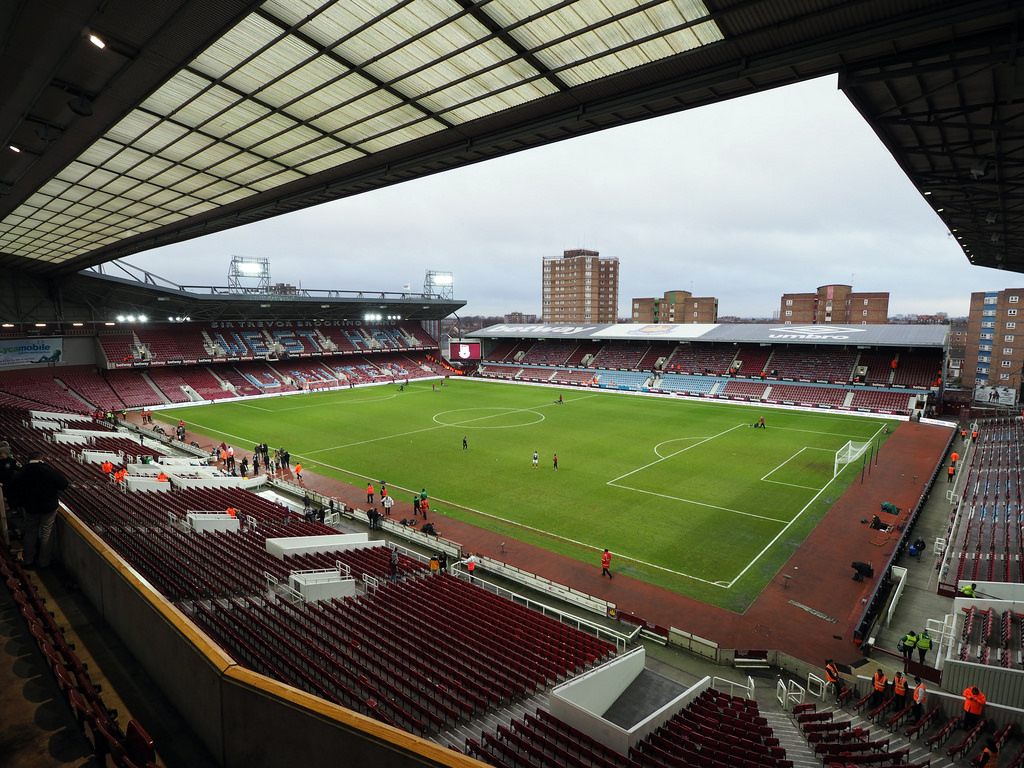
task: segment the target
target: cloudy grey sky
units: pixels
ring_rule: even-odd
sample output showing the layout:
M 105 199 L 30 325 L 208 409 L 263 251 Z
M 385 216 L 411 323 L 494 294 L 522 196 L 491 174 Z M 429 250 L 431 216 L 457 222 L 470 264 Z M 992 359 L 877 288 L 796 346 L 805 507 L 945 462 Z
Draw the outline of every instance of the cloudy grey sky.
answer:
M 721 315 L 767 316 L 776 311 L 783 291 L 808 291 L 828 282 L 852 283 L 857 290 L 891 291 L 890 313 L 967 313 L 970 292 L 1022 284 L 1018 276 L 970 266 L 941 223 L 830 77 L 538 148 L 134 256 L 127 260 L 180 283 L 225 284 L 231 254 L 270 258 L 273 279 L 313 288 L 400 290 L 404 282 L 421 287 L 426 269 L 453 271 L 456 296 L 469 302 L 462 314 L 501 314 L 511 311 L 540 312 L 541 258 L 585 246 L 621 259 L 620 316 L 627 315 L 630 298 L 681 289 L 719 297 Z

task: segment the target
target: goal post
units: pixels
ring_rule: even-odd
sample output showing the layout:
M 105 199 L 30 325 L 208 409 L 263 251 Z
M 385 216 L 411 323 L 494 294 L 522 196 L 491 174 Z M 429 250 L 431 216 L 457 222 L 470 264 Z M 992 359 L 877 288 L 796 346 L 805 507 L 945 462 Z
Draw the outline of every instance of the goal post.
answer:
M 846 444 L 836 451 L 834 467 L 834 477 L 838 475 L 848 464 L 852 463 L 864 455 L 871 445 L 871 441 L 863 442 L 850 440 Z

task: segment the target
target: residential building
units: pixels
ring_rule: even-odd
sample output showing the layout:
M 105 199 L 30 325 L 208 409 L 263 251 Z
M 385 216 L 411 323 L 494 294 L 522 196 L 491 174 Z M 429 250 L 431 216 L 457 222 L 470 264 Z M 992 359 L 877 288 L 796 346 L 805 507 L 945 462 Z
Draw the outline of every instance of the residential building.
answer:
M 511 312 L 504 316 L 504 322 L 508 324 L 532 324 L 537 322 L 537 314 L 518 312 Z
M 779 320 L 784 324 L 875 324 L 888 322 L 889 292 L 854 292 L 851 285 L 833 284 L 819 287 L 814 293 L 785 293 L 781 298 Z
M 964 388 L 972 388 L 976 385 L 1010 387 L 1019 390 L 1021 385 L 1021 374 L 1024 363 L 1024 316 L 1024 288 L 972 293 L 968 320 L 961 380 Z
M 655 323 L 674 324 L 697 323 L 716 323 L 718 319 L 718 299 L 714 297 L 695 297 L 688 291 L 666 291 L 662 298 L 634 298 L 631 303 L 632 307 L 631 322 L 636 323 Z
M 579 249 L 565 250 L 561 258 L 544 258 L 542 282 L 543 323 L 615 323 L 617 319 L 619 274 L 619 262 L 617 258 L 602 258 L 597 251 Z

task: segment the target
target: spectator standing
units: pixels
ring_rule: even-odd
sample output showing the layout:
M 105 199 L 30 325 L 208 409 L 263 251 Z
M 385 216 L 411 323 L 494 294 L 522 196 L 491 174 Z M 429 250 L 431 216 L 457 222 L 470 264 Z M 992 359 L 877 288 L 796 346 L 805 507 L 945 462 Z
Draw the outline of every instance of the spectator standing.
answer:
M 446 552 L 442 551 L 439 555 L 439 569 L 442 574 L 446 574 L 448 566 L 448 556 Z
M 914 707 L 912 715 L 916 723 L 923 715 L 923 711 L 927 696 L 926 687 L 919 677 L 914 677 L 915 686 L 913 692 L 913 699 Z
M 602 574 L 601 572 L 602 577 L 606 575 L 611 579 L 612 575 L 610 571 L 610 566 L 612 558 L 610 551 L 606 548 L 601 556 Z
M 373 504 L 375 491 L 372 482 L 368 482 L 366 490 L 367 498 L 367 504 Z
M 418 493 L 414 493 L 413 500 L 413 510 L 414 516 L 419 516 L 420 511 L 421 501 L 420 497 Z
M 882 701 L 888 680 L 887 677 L 881 668 L 878 668 L 872 678 L 872 683 L 873 689 L 870 702 L 870 707 L 877 707 Z
M 969 732 L 975 727 L 979 721 L 983 712 L 986 702 L 986 696 L 975 686 L 971 687 L 965 688 L 963 692 L 964 699 L 964 705 L 963 728 Z
M 952 483 L 954 475 L 956 470 L 954 465 L 950 465 L 947 470 L 947 483 Z
M 11 480 L 8 492 L 14 505 L 23 507 L 26 514 L 24 536 L 23 564 L 27 567 L 49 567 L 52 533 L 57 513 L 60 494 L 70 485 L 64 474 L 44 461 L 40 453 L 32 453 L 28 462 Z
M 390 496 L 385 496 L 382 500 L 382 505 L 384 510 L 384 514 L 386 517 L 390 517 L 392 508 L 394 504 L 394 499 Z
M 829 658 L 825 664 L 825 671 L 826 687 L 831 686 L 834 695 L 838 698 L 841 691 L 839 670 L 833 659 Z
M 297 463 L 294 469 L 294 473 L 297 480 L 301 482 L 302 480 L 302 467 L 301 463 Z
M 423 517 L 424 521 L 426 521 L 428 517 L 428 513 L 430 509 L 429 500 L 426 498 L 422 498 L 420 505 L 420 510 Z
M 390 577 L 392 581 L 397 581 L 399 572 L 399 555 L 396 549 L 392 549 L 390 557 Z
M 905 707 L 907 688 L 907 678 L 898 670 L 893 678 L 894 710 L 901 711 Z
M 913 652 L 917 645 L 917 637 L 915 631 L 910 631 L 904 635 L 900 642 L 900 649 L 904 658 L 905 663 L 910 662 L 912 659 Z
M 926 655 L 932 644 L 932 640 L 926 629 L 918 635 L 917 642 L 917 647 L 919 659 L 919 663 L 923 665 L 926 663 Z

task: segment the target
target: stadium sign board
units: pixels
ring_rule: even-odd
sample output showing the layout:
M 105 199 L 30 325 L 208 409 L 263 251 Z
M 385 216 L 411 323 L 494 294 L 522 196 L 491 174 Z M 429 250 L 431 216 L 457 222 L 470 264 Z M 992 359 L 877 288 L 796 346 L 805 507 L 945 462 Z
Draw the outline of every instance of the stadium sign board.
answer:
M 60 362 L 63 352 L 63 340 L 60 336 L 50 338 L 34 338 L 8 339 L 0 340 L 0 368 L 7 367 L 22 367 L 39 364 L 54 364 Z

